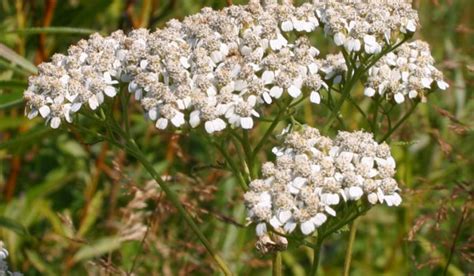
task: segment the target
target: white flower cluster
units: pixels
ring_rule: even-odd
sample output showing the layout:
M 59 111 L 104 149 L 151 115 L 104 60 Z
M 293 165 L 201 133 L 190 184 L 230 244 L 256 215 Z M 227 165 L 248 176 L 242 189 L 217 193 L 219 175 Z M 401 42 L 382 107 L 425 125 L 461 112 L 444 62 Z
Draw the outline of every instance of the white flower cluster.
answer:
M 347 67 L 344 57 L 342 53 L 336 54 L 328 54 L 321 62 L 321 68 L 320 70 L 323 74 L 325 80 L 329 80 L 336 84 L 340 83 L 343 79 L 348 68 Z
M 410 1 L 404 0 L 326 0 L 315 3 L 316 8 L 316 12 L 320 21 L 324 26 L 324 30 L 326 34 L 333 38 L 334 42 L 337 46 L 342 46 L 349 52 L 358 52 L 362 50 L 368 54 L 380 53 L 384 45 L 391 44 L 399 38 L 399 34 L 413 33 L 417 29 L 418 21 L 418 14 L 412 7 Z
M 416 39 L 416 41 L 408 43 L 402 45 L 393 52 L 389 53 L 381 58 L 368 72 L 368 78 L 364 92 L 365 95 L 371 97 L 377 93 L 380 95 L 385 95 L 387 99 L 392 99 L 399 104 L 404 102 L 407 97 L 411 99 L 418 98 L 422 101 L 426 101 L 426 96 L 435 81 L 439 89 L 444 90 L 450 86 L 443 79 L 443 73 L 434 67 L 434 60 L 431 54 L 429 45 L 425 42 Z
M 252 181 L 249 186 L 249 191 L 243 196 L 248 210 L 248 219 L 257 224 L 256 231 L 259 236 L 265 235 L 268 224 L 280 232 L 289 233 L 293 232 L 298 225 L 303 235 L 310 235 L 328 219 L 327 215 L 336 216 L 336 211 L 330 206 L 336 206 L 344 201 L 354 201 L 363 198 L 372 204 L 385 203 L 389 206 L 398 206 L 401 202 L 398 186 L 394 178 L 395 170 L 395 162 L 391 155 L 389 146 L 385 143 L 379 144 L 374 140 L 372 134 L 363 132 L 339 132 L 334 140 L 320 135 L 319 130 L 309 127 L 305 127 L 300 131 L 295 131 L 287 134 L 283 147 L 273 149 L 277 157 L 275 163 L 269 162 L 264 164 L 262 168 L 263 178 Z
M 29 87 L 25 93 L 28 117 L 33 118 L 39 114 L 54 128 L 58 127 L 63 119 L 71 123 L 74 114 L 86 105 L 94 111 L 105 101 L 104 97 L 116 97 L 119 82 L 128 83 L 128 89 L 142 105 L 147 117 L 155 122 L 157 128 L 164 129 L 171 125 L 181 127 L 187 123 L 192 127 L 203 125 L 208 133 L 220 131 L 228 126 L 249 129 L 253 127 L 255 117 L 259 117 L 259 105 L 271 103 L 285 92 L 294 98 L 306 93 L 311 95 L 310 99 L 316 103 L 320 102 L 319 90 L 326 85 L 319 75 L 320 63 L 316 57 L 320 52 L 311 45 L 305 34 L 314 30 L 319 25 L 313 5 L 308 3 L 298 6 L 270 4 L 264 8 L 254 1 L 245 6 L 232 6 L 217 12 L 207 7 L 198 14 L 185 18 L 182 22 L 175 20 L 169 21 L 166 28 L 152 32 L 142 29 L 136 30 L 127 35 L 119 30 L 106 38 L 94 33 L 87 41 L 83 40 L 68 50 L 68 55 L 54 55 L 50 63 L 44 63 L 39 66 L 39 75 L 30 78 Z M 288 41 L 287 32 L 294 32 L 294 40 Z
M 1 240 L 0 242 L 0 275 L 6 275 L 7 271 L 8 271 L 8 267 L 6 262 L 5 261 L 6 258 L 8 257 L 9 253 L 3 246 L 3 242 Z

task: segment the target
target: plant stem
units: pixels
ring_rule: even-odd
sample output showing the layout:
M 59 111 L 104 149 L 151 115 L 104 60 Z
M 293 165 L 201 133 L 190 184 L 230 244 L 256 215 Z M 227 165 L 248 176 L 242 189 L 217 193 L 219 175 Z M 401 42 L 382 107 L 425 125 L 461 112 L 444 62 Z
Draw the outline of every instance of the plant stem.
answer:
M 447 262 L 443 272 L 443 275 L 447 275 L 448 270 L 455 250 L 456 242 L 461 230 L 462 226 L 463 223 L 467 213 L 467 208 L 465 205 L 462 209 L 462 212 L 461 217 L 456 228 L 453 240 L 451 245 L 449 254 Z
M 280 121 L 281 117 L 283 116 L 286 111 L 288 106 L 291 104 L 291 100 L 290 100 L 280 109 L 277 115 L 270 126 L 267 130 L 262 138 L 254 149 L 252 153 L 251 159 L 254 160 L 256 156 L 259 152 L 262 147 L 263 147 L 274 130 Z
M 250 178 L 253 179 L 256 177 L 254 173 L 254 164 L 252 156 L 252 152 L 250 144 L 250 140 L 248 135 L 248 131 L 247 130 L 243 130 L 243 133 L 242 146 L 244 150 L 244 153 L 246 157 L 246 165 L 249 172 Z
M 322 239 L 324 239 L 331 234 L 337 231 L 349 223 L 350 223 L 361 215 L 367 212 L 371 207 L 370 205 L 365 205 L 359 210 L 358 208 L 355 214 L 351 214 L 348 218 L 333 225 L 328 229 L 325 229 L 324 233 L 322 233 Z
M 357 80 L 360 78 L 363 73 L 363 69 L 356 69 L 353 76 L 348 81 L 348 82 L 344 84 L 344 87 L 341 92 L 341 98 L 334 109 L 333 109 L 330 117 L 325 127 L 325 131 L 327 131 L 334 121 L 338 118 L 340 110 L 345 101 L 349 96 L 352 89 Z
M 272 264 L 272 276 L 282 276 L 282 258 L 281 253 L 282 252 L 278 251 L 273 255 Z
M 397 122 L 393 128 L 389 129 L 389 130 L 385 135 L 379 142 L 383 142 L 389 138 L 393 133 L 396 130 L 403 124 L 403 122 L 407 120 L 414 111 L 418 103 L 414 103 L 416 104 L 413 104 L 410 110 Z
M 378 114 L 381 98 L 379 95 L 375 101 L 375 109 L 372 122 L 371 124 L 372 134 L 373 132 L 375 136 L 376 135 L 378 128 Z
M 192 218 L 184 207 L 181 203 L 176 193 L 164 182 L 159 174 L 145 156 L 135 143 L 131 140 L 127 140 L 125 145 L 127 152 L 137 158 L 140 162 L 159 185 L 169 199 L 201 242 L 215 261 L 216 263 L 225 275 L 232 275 L 232 273 L 227 265 L 223 260 L 212 248 L 209 242 L 204 235 L 197 226 Z
M 361 66 L 357 69 L 356 67 L 352 68 L 353 63 L 347 53 L 344 56 L 346 63 L 348 66 L 348 71 L 347 76 L 351 78 L 346 78 L 343 88 L 341 92 L 341 98 L 334 109 L 333 109 L 330 117 L 324 129 L 326 132 L 332 124 L 337 118 L 341 108 L 345 101 L 349 96 L 353 88 L 356 83 L 362 76 L 365 73 L 378 61 L 386 54 L 393 51 L 409 39 L 407 35 L 404 39 L 392 46 L 388 47 L 378 54 L 370 57 L 368 60 L 370 60 L 367 66 Z
M 238 179 L 239 183 L 244 191 L 247 191 L 248 189 L 247 183 L 241 173 L 239 169 L 232 158 L 229 155 L 226 150 L 222 146 L 215 142 L 211 143 L 217 148 L 224 158 L 230 167 L 234 175 Z
M 317 275 L 318 268 L 319 266 L 321 251 L 322 246 L 323 238 L 318 234 L 316 245 L 313 249 L 313 261 L 310 273 L 309 272 L 309 276 L 313 276 Z
M 227 264 L 224 261 L 213 249 L 210 243 L 198 227 L 191 216 L 181 203 L 177 195 L 162 179 L 159 173 L 155 169 L 150 161 L 146 157 L 133 139 L 125 132 L 121 128 L 117 121 L 113 118 L 113 114 L 109 114 L 112 116 L 107 116 L 105 121 L 103 122 L 111 133 L 107 140 L 108 141 L 120 148 L 124 148 L 125 151 L 136 158 L 145 168 L 148 172 L 159 185 L 173 205 L 184 219 L 191 229 L 201 242 L 224 274 L 227 275 L 233 275 Z M 113 137 L 113 132 L 119 136 L 124 140 L 123 144 L 118 141 Z
M 237 134 L 234 130 L 230 130 L 231 137 L 235 148 L 238 159 L 238 164 L 234 162 L 236 168 L 237 168 L 239 163 L 241 166 L 241 170 L 240 168 L 238 172 L 234 172 L 234 173 L 239 174 L 241 174 L 245 180 L 245 181 L 249 182 L 253 179 L 249 170 L 248 159 L 249 161 L 249 154 L 244 145 L 244 138 Z M 223 146 L 222 146 L 220 150 L 225 150 Z M 228 157 L 231 158 L 231 156 Z
M 128 106 L 130 97 L 123 85 L 120 88 L 119 94 L 120 92 L 120 100 L 122 112 L 122 118 L 123 124 L 125 128 L 125 131 L 127 135 L 130 135 L 130 124 L 128 114 Z
M 348 98 L 348 99 L 350 102 L 357 110 L 362 116 L 364 119 L 364 120 L 368 122 L 368 118 L 366 114 L 362 109 L 354 100 L 350 95 Z
M 349 276 L 351 261 L 352 257 L 352 253 L 353 245 L 355 240 L 357 224 L 356 226 L 356 222 L 358 221 L 354 220 L 351 224 L 350 229 L 348 245 L 346 251 L 346 253 L 344 265 L 344 276 Z

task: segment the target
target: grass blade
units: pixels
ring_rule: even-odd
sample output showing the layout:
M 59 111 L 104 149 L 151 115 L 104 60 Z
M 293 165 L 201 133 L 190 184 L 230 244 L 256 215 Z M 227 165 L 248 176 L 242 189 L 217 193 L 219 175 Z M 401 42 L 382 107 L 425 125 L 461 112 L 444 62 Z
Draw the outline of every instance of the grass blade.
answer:
M 0 57 L 2 57 L 7 60 L 22 67 L 31 73 L 36 74 L 38 71 L 36 66 L 32 63 L 23 57 L 19 55 L 14 51 L 9 48 L 5 45 L 1 43 L 0 44 Z
M 13 33 L 29 35 L 36 34 L 60 34 L 83 35 L 88 35 L 97 32 L 96 30 L 84 28 L 64 27 L 33 27 L 29 28 L 26 28 L 8 31 L 4 33 L 9 34 Z
M 20 80 L 0 80 L 0 89 L 6 88 L 9 89 L 14 89 L 18 88 L 21 89 L 25 89 L 27 86 L 27 82 Z
M 28 235 L 28 231 L 27 230 L 24 226 L 9 218 L 8 218 L 1 216 L 0 219 L 0 228 L 5 228 L 14 232 L 18 234 L 23 236 L 27 236 Z
M 22 67 L 18 67 L 14 64 L 8 62 L 2 59 L 0 59 L 0 68 L 10 69 L 10 70 L 14 71 L 14 72 L 26 77 L 27 76 L 31 75 L 30 74 L 29 72 L 24 70 Z
M 37 127 L 39 128 L 32 129 L 25 133 L 12 139 L 2 143 L 0 143 L 0 150 L 3 149 L 8 149 L 12 151 L 18 150 L 19 148 L 23 147 L 28 146 L 38 141 L 44 137 L 45 136 L 52 132 L 52 128 L 42 127 Z
M 89 259 L 100 256 L 107 253 L 115 250 L 119 248 L 121 244 L 120 238 L 115 237 L 106 237 L 108 238 L 103 238 L 90 245 L 84 246 L 74 255 L 73 259 L 77 262 L 87 259 Z
M 23 101 L 23 92 L 21 91 L 17 91 L 15 92 L 14 92 L 6 94 L 0 94 L 0 111 L 4 109 L 10 108 L 21 104 Z M 1 88 L 1 83 L 0 85 L 0 90 Z

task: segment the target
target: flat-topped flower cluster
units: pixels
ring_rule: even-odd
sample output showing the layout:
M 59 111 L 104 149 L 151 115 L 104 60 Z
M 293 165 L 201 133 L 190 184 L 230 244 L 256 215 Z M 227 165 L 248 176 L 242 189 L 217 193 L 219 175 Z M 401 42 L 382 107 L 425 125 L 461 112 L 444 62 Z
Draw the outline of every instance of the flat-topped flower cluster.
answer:
M 397 103 L 403 103 L 406 98 L 412 99 L 418 98 L 425 103 L 427 94 L 432 88 L 432 86 L 435 82 L 439 89 L 443 90 L 447 89 L 449 85 L 443 80 L 443 75 L 439 70 L 434 67 L 434 61 L 428 44 L 417 39 L 416 41 L 404 44 L 390 53 L 384 56 L 372 67 L 368 71 L 368 78 L 365 84 L 365 95 L 371 97 L 377 94 L 385 96 L 388 99 L 392 99 Z
M 264 8 L 255 0 L 244 6 L 232 6 L 217 12 L 206 7 L 200 13 L 187 17 L 182 21 L 170 20 L 165 28 L 150 32 L 144 29 L 135 30 L 126 35 L 120 30 L 106 37 L 96 34 L 69 48 L 67 55 L 55 54 L 50 62 L 39 65 L 39 75 L 30 78 L 28 88 L 24 95 L 27 102 L 27 114 L 30 119 L 40 115 L 55 129 L 64 121 L 72 122 L 75 114 L 86 106 L 92 110 L 97 110 L 107 97 L 113 98 L 118 94 L 120 84 L 126 84 L 144 109 L 146 117 L 155 122 L 157 128 L 164 129 L 170 126 L 178 127 L 203 125 L 208 133 L 218 132 L 229 126 L 250 129 L 254 126 L 254 119 L 260 116 L 262 106 L 273 102 L 285 93 L 294 98 L 304 96 L 314 103 L 321 103 L 320 89 L 343 81 L 347 70 L 343 54 L 330 54 L 324 59 L 318 59 L 319 51 L 311 44 L 308 35 L 316 30 L 320 23 L 324 25 L 325 34 L 332 36 L 336 45 L 343 45 L 350 52 L 364 51 L 369 54 L 380 52 L 383 46 L 396 42 L 400 34 L 414 31 L 418 23 L 416 12 L 404 1 L 329 1 L 310 2 L 297 7 L 286 4 L 280 5 L 270 0 Z M 414 73 L 418 79 L 427 64 L 432 76 L 427 79 L 441 80 L 440 72 L 431 70 L 431 60 L 421 67 L 408 60 L 408 66 L 417 67 L 404 72 Z M 371 87 L 365 92 L 370 96 L 375 88 L 387 87 L 376 78 L 377 70 L 372 70 Z M 410 85 L 409 93 L 393 91 L 396 101 L 401 103 L 401 95 L 421 95 L 417 89 L 413 90 Z M 408 77 L 403 73 L 401 78 L 404 87 Z M 424 49 L 420 57 L 431 57 Z M 389 58 L 382 61 L 393 66 Z M 446 87 L 446 83 L 441 82 L 440 88 Z M 425 78 L 420 83 L 427 84 Z
M 394 178 L 396 164 L 386 143 L 379 144 L 373 139 L 373 135 L 362 131 L 354 132 L 339 132 L 334 140 L 321 135 L 317 129 L 305 126 L 302 130 L 289 133 L 285 138 L 283 147 L 274 149 L 277 161 L 265 163 L 262 168 L 263 178 L 252 181 L 249 186 L 249 190 L 244 196 L 248 212 L 248 219 L 257 224 L 256 229 L 259 236 L 264 235 L 267 231 L 267 225 L 271 225 L 275 230 L 285 233 L 292 233 L 298 226 L 303 235 L 310 235 L 331 216 L 337 216 L 336 212 L 332 207 L 341 204 L 345 201 L 367 200 L 370 204 L 385 203 L 389 206 L 398 206 L 401 202 L 398 185 Z
M 119 31 L 106 38 L 94 33 L 89 40 L 83 40 L 68 50 L 68 55 L 54 55 L 51 62 L 39 65 L 39 75 L 31 78 L 29 87 L 25 94 L 28 105 L 28 116 L 32 118 L 39 114 L 48 120 L 52 128 L 57 128 L 63 119 L 71 123 L 73 114 L 77 112 L 85 105 L 95 111 L 104 101 L 105 96 L 116 97 L 118 81 L 128 83 L 128 89 L 141 104 L 148 118 L 156 122 L 156 128 L 165 129 L 170 125 L 180 127 L 187 123 L 193 128 L 203 123 L 207 132 L 211 133 L 222 130 L 229 125 L 249 129 L 253 127 L 255 117 L 259 117 L 258 105 L 271 103 L 285 92 L 292 97 L 299 97 L 305 91 L 310 94 L 313 102 L 320 103 L 319 91 L 325 84 L 319 75 L 320 61 L 316 58 L 319 53 L 306 36 L 301 35 L 290 43 L 282 33 L 290 31 L 305 33 L 313 31 L 319 24 L 311 4 L 307 4 L 297 7 L 286 5 L 273 5 L 266 10 L 256 3 L 245 6 L 233 6 L 220 11 L 205 8 L 198 14 L 185 18 L 182 22 L 172 19 L 164 29 L 151 33 L 143 28 L 126 35 Z
M 415 32 L 418 26 L 418 14 L 412 7 L 410 1 L 402 0 L 326 0 L 324 1 L 316 1 L 315 6 L 317 15 L 324 27 L 325 34 L 333 38 L 335 45 L 344 47 L 349 53 L 362 51 L 368 54 L 380 53 L 385 45 L 389 45 L 397 42 L 400 38 L 400 34 L 407 34 Z

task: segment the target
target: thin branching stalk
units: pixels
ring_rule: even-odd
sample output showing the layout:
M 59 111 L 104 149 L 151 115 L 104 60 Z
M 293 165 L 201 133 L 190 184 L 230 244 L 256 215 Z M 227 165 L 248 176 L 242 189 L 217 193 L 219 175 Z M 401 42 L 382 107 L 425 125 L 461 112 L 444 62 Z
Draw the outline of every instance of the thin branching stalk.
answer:
M 375 106 L 373 114 L 373 118 L 371 124 L 371 129 L 375 136 L 378 130 L 378 116 L 381 98 L 379 95 L 375 100 Z
M 217 150 L 218 148 L 218 150 L 224 158 L 230 167 L 234 175 L 238 180 L 239 183 L 244 191 L 248 190 L 248 186 L 247 183 L 238 167 L 228 153 L 227 150 L 220 145 L 216 142 L 212 142 L 212 143 Z
M 322 233 L 322 239 L 324 239 L 333 233 L 337 231 L 346 225 L 350 223 L 360 216 L 368 211 L 371 207 L 371 206 L 366 205 L 361 208 L 361 210 L 358 210 L 352 214 L 346 219 L 341 221 L 340 222 L 333 225 L 329 229 L 325 229 L 324 233 Z
M 126 93 L 125 89 L 126 89 L 124 85 L 123 84 L 120 88 L 119 95 L 120 93 L 121 112 L 123 124 L 125 128 L 125 131 L 128 136 L 130 135 L 130 124 L 128 115 L 128 111 L 129 107 L 128 106 L 130 97 L 129 93 Z
M 349 239 L 346 251 L 344 266 L 344 276 L 349 276 L 350 268 L 352 257 L 353 243 L 354 245 L 357 227 L 357 220 L 355 220 L 351 223 L 349 235 Z
M 273 132 L 278 124 L 281 120 L 286 111 L 288 106 L 290 105 L 292 100 L 289 100 L 286 104 L 281 107 L 278 113 L 269 127 L 262 138 L 254 149 L 252 153 L 252 159 L 255 159 L 257 155 L 265 144 L 270 136 Z
M 308 97 L 307 93 L 306 95 L 300 96 L 302 97 L 295 102 L 288 106 L 288 109 L 291 109 L 297 106 L 301 103 L 306 101 Z
M 348 100 L 349 100 L 351 104 L 355 107 L 357 111 L 361 114 L 365 121 L 368 121 L 368 118 L 366 114 L 360 106 L 354 101 L 353 97 L 349 96 Z
M 246 183 L 250 183 L 252 179 L 250 171 L 249 160 L 249 156 L 248 151 L 244 146 L 245 143 L 242 136 L 238 135 L 237 131 L 231 130 L 230 133 L 231 133 L 230 137 L 231 137 L 235 148 L 238 159 L 238 161 L 242 169 L 235 173 L 239 173 L 243 175 L 243 179 L 245 179 Z M 237 167 L 238 164 L 234 165 Z
M 405 115 L 391 128 L 389 130 L 383 137 L 379 142 L 381 142 L 380 143 L 385 141 L 402 125 L 412 114 L 415 110 L 417 105 L 418 105 L 418 102 L 414 103 L 416 104 L 413 104 L 409 111 L 407 111 Z
M 455 233 L 453 239 L 450 249 L 449 255 L 443 273 L 444 276 L 447 275 L 448 270 L 452 260 L 452 258 L 454 254 L 456 243 L 462 227 L 464 221 L 466 217 L 468 208 L 465 205 L 462 209 L 462 213 L 459 221 L 456 227 Z
M 210 243 L 201 231 L 187 211 L 181 203 L 178 197 L 174 191 L 170 189 L 168 185 L 164 182 L 159 174 L 154 167 L 148 160 L 141 151 L 133 140 L 127 140 L 125 145 L 127 152 L 137 158 L 149 173 L 157 182 L 168 198 L 172 203 L 201 242 L 207 250 L 208 252 L 225 275 L 232 275 L 231 270 L 221 257 L 214 251 Z
M 210 243 L 198 227 L 188 212 L 181 203 L 176 193 L 172 190 L 169 187 L 163 180 L 152 164 L 148 160 L 132 138 L 128 137 L 127 136 L 116 122 L 108 117 L 109 119 L 105 121 L 101 121 L 93 116 L 87 116 L 90 118 L 106 126 L 110 134 L 114 134 L 119 136 L 126 141 L 122 143 L 115 139 L 113 135 L 104 136 L 79 126 L 76 126 L 82 131 L 95 135 L 99 138 L 107 141 L 116 146 L 125 150 L 129 154 L 135 157 L 145 168 L 148 172 L 159 185 L 173 205 L 184 219 L 191 229 L 201 242 L 224 274 L 227 275 L 233 275 L 229 267 L 224 261 L 213 249 Z
M 359 79 L 378 61 L 384 56 L 389 53 L 396 49 L 409 39 L 409 36 L 405 36 L 404 39 L 392 46 L 388 47 L 378 54 L 374 56 L 368 61 L 368 65 L 357 68 L 357 67 L 352 68 L 352 62 L 347 63 L 348 56 L 344 54 L 344 57 L 348 66 L 348 71 L 347 76 L 350 76 L 350 78 L 346 78 L 343 88 L 341 92 L 341 98 L 337 104 L 335 108 L 332 109 L 331 115 L 325 127 L 326 132 L 337 118 L 338 118 L 341 108 L 346 100 L 347 100 L 353 88 Z M 365 64 L 365 62 L 362 63 Z
M 323 237 L 318 234 L 316 245 L 313 249 L 313 261 L 309 275 L 309 276 L 313 276 L 317 275 L 319 265 L 321 254 L 322 245 L 323 241 Z
M 250 139 L 248 135 L 248 131 L 246 130 L 242 130 L 243 133 L 242 138 L 242 148 L 244 149 L 245 157 L 246 155 L 246 160 L 245 164 L 249 174 L 250 178 L 253 179 L 256 177 L 254 167 L 254 161 L 252 157 L 252 152 L 250 143 Z
M 144 235 L 140 242 L 140 246 L 136 255 L 134 256 L 132 264 L 130 269 L 128 275 L 133 275 L 134 270 L 136 266 L 138 258 L 142 252 L 143 251 L 143 247 L 150 230 L 150 221 L 148 221 L 146 226 L 146 230 Z
M 145 168 L 148 172 L 159 185 L 173 205 L 184 219 L 188 225 L 204 246 L 215 262 L 225 275 L 233 275 L 230 269 L 223 259 L 216 253 L 207 239 L 196 224 L 191 216 L 181 203 L 177 195 L 163 180 L 160 175 L 155 169 L 153 165 L 147 158 L 138 146 L 134 139 L 122 130 L 120 126 L 113 117 L 113 114 L 108 114 L 111 116 L 105 116 L 105 112 L 101 108 L 101 112 L 105 120 L 101 122 L 107 129 L 110 135 L 111 136 L 100 136 L 107 139 L 112 144 L 120 148 L 122 148 L 129 154 L 135 157 Z M 125 142 L 119 142 L 119 140 L 114 138 L 114 134 L 122 139 Z
M 278 251 L 274 253 L 272 261 L 272 276 L 282 276 L 282 258 L 281 253 L 282 252 Z

